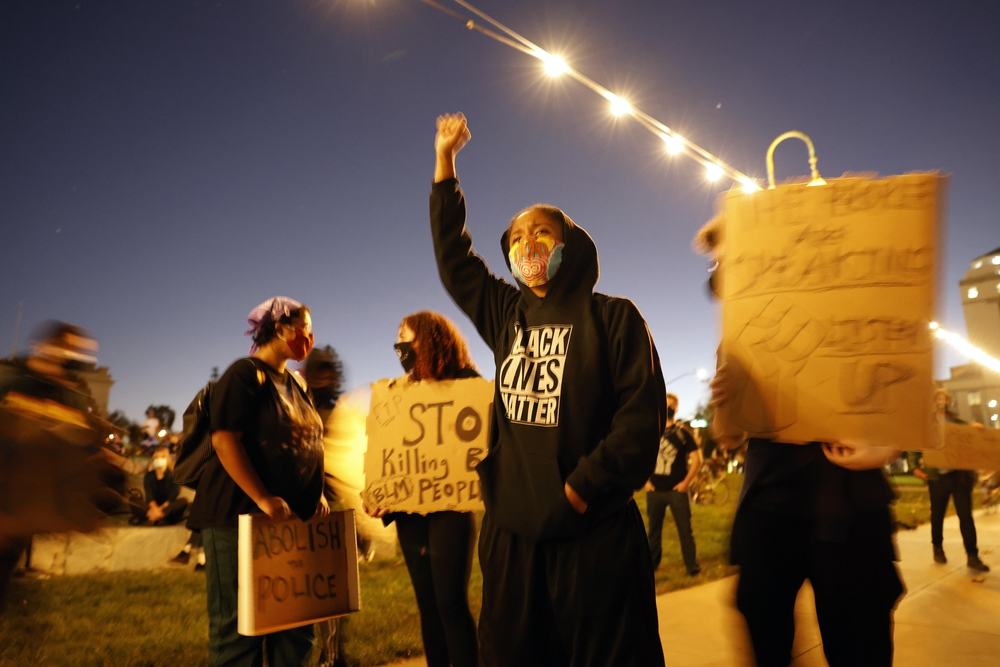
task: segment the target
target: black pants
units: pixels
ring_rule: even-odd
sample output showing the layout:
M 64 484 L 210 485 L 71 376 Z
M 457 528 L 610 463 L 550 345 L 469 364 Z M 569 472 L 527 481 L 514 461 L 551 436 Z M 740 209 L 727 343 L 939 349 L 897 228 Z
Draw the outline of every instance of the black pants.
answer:
M 659 637 L 653 575 L 644 527 L 637 505 L 632 501 L 579 536 L 560 540 L 531 541 L 494 524 L 486 512 L 478 545 L 483 576 L 483 605 L 479 628 L 484 667 L 612 667 L 655 667 L 665 665 Z
M 478 646 L 475 623 L 470 611 L 467 592 L 471 571 L 472 556 L 475 543 L 475 518 L 472 512 L 442 511 L 425 515 L 413 514 L 396 514 L 397 533 L 414 589 L 420 614 L 422 636 L 428 667 L 476 667 L 478 663 Z
M 653 491 L 647 493 L 647 513 L 649 525 L 648 537 L 653 569 L 658 567 L 662 558 L 662 529 L 666 510 L 669 505 L 678 532 L 683 559 L 688 572 L 695 573 L 698 569 L 695 543 L 691 526 L 691 512 L 689 499 L 687 493 L 672 490 L 668 491 Z
M 940 547 L 943 541 L 943 523 L 950 495 L 953 499 L 965 549 L 968 555 L 978 555 L 977 536 L 972 514 L 972 494 L 975 481 L 974 475 L 967 471 L 953 471 L 946 473 L 941 473 L 938 480 L 927 480 L 931 507 L 931 536 L 933 545 Z
M 815 539 L 814 519 L 741 508 L 734 524 L 733 541 L 739 543 L 739 562 L 741 569 L 737 590 L 737 605 L 747 622 L 758 667 L 785 667 L 790 663 L 794 629 L 793 610 L 796 596 L 805 579 L 809 578 L 815 593 L 816 609 L 825 655 L 830 667 L 891 667 L 893 654 L 892 615 L 896 602 L 904 590 L 893 560 L 892 525 L 888 509 L 854 516 L 846 542 L 841 543 L 821 542 Z

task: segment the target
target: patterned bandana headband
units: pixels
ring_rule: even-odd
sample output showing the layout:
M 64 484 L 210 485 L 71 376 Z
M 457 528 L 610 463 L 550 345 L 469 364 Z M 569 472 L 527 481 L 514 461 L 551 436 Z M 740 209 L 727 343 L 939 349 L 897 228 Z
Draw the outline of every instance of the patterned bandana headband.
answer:
M 527 238 L 516 242 L 511 246 L 508 257 L 510 262 L 511 271 L 515 279 L 529 287 L 536 287 L 551 281 L 561 264 L 564 244 L 548 238 Z
M 263 324 L 270 321 L 276 322 L 283 317 L 287 316 L 294 310 L 301 307 L 301 303 L 288 297 L 276 296 L 262 303 L 253 309 L 248 316 L 248 322 L 251 327 L 243 335 L 255 336 Z M 257 349 L 256 343 L 252 343 L 250 350 L 251 357 Z

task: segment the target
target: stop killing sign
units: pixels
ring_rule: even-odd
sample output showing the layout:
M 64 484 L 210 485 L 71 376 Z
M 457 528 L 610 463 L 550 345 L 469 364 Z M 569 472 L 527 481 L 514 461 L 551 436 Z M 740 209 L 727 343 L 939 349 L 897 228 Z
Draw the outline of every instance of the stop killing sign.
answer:
M 360 610 L 356 531 L 353 510 L 335 512 L 304 522 L 296 518 L 281 521 L 273 520 L 262 514 L 245 514 L 239 516 L 238 619 L 238 633 L 247 636 L 255 636 L 301 626 Z

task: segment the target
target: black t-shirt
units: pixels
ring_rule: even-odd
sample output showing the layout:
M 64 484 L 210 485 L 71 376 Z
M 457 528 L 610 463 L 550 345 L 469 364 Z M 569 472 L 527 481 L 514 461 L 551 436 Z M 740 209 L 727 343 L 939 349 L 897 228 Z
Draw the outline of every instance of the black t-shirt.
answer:
M 270 493 L 282 498 L 301 519 L 306 520 L 313 515 L 323 487 L 323 455 L 322 422 L 313 405 L 311 398 L 290 373 L 279 373 L 259 360 L 247 358 L 233 362 L 211 391 L 209 412 L 212 432 L 221 430 L 241 433 L 241 442 L 253 467 Z M 193 528 L 237 527 L 239 514 L 260 512 L 258 507 L 228 474 L 217 457 L 211 457 L 200 478 L 188 525 Z
M 654 474 L 649 478 L 656 491 L 670 491 L 688 475 L 688 455 L 692 452 L 697 450 L 697 444 L 692 434 L 680 424 L 676 422 L 666 428 L 661 436 Z
M 173 477 L 171 471 L 166 469 L 163 479 L 157 479 L 155 470 L 150 470 L 145 474 L 144 481 L 145 499 L 147 504 L 155 501 L 159 506 L 166 502 L 172 502 L 178 498 L 180 489 L 178 485 L 173 482 Z

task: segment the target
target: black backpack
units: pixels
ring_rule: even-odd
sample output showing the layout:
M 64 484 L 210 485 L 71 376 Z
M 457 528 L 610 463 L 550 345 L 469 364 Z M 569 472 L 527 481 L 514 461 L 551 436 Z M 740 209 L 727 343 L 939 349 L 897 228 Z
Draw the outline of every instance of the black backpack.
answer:
M 212 391 L 216 383 L 210 380 L 196 395 L 184 412 L 182 420 L 183 428 L 182 436 L 178 444 L 179 454 L 174 467 L 173 476 L 174 482 L 191 489 L 197 489 L 200 477 L 208 462 L 215 454 L 211 439 L 211 421 L 209 411 Z M 257 380 L 262 387 L 268 378 L 256 360 L 250 359 L 257 368 Z
M 210 380 L 197 394 L 183 413 L 183 433 L 178 445 L 179 452 L 173 473 L 174 482 L 195 490 L 201 475 L 207 463 L 214 454 L 211 439 L 209 408 L 212 390 L 216 383 Z

